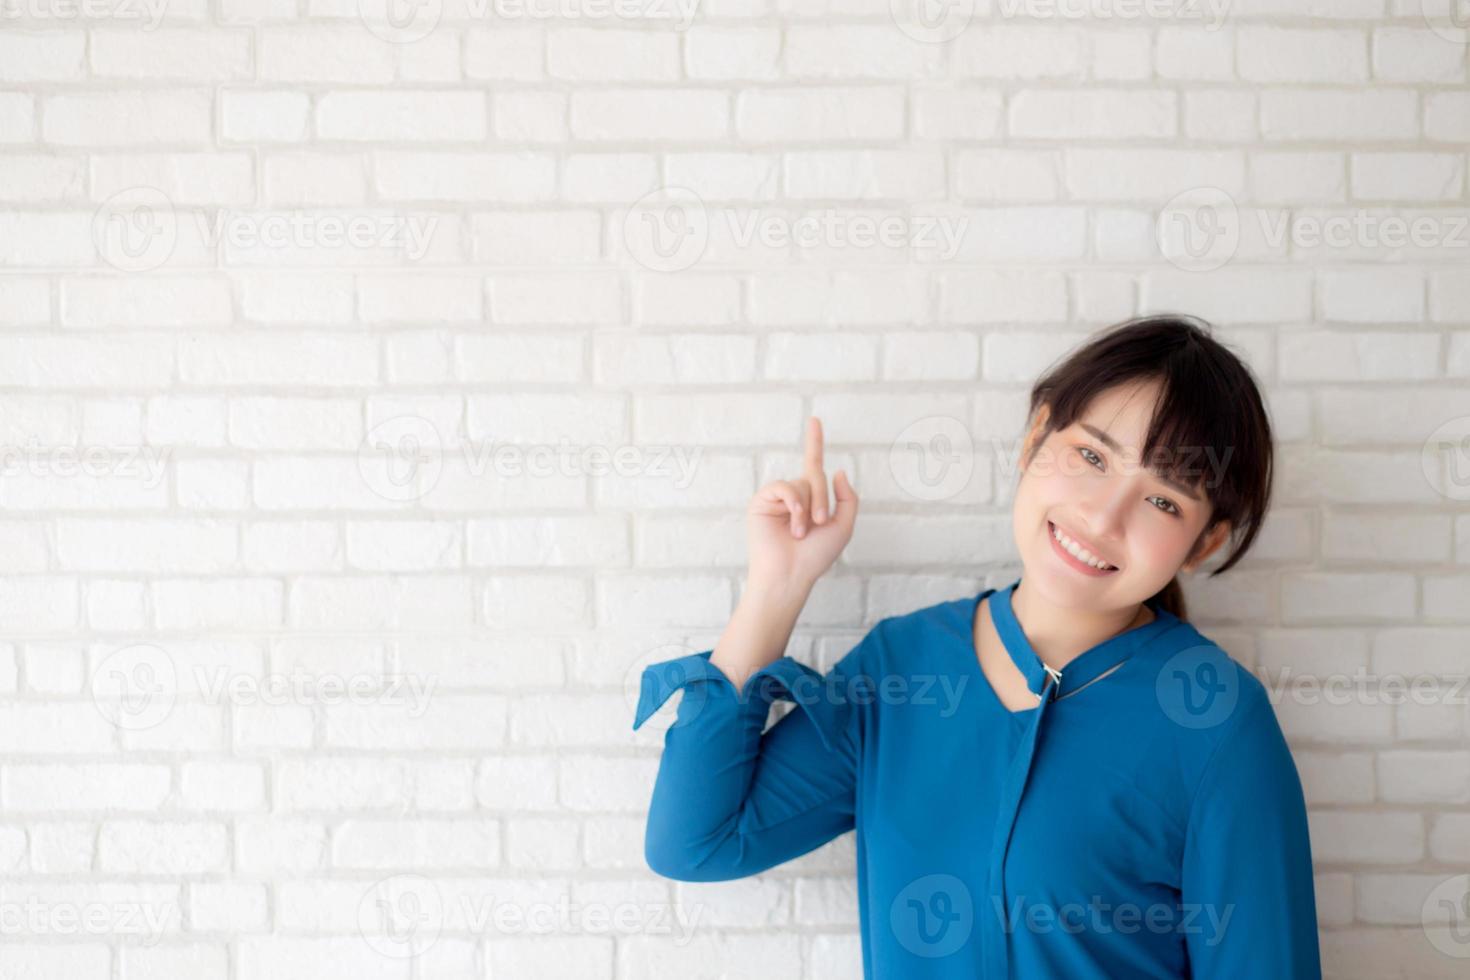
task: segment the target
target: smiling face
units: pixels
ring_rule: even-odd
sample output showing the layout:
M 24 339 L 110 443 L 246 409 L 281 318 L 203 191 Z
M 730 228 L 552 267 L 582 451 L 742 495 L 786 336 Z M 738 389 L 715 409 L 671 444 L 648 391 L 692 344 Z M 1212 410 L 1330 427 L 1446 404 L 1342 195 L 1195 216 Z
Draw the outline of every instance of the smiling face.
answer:
M 1048 435 L 1038 448 L 1036 441 L 1048 415 L 1044 405 L 1023 447 L 1022 468 L 1013 506 L 1013 529 L 1026 580 L 1058 605 L 1100 610 L 1121 608 L 1151 598 L 1182 570 L 1191 570 L 1225 541 L 1230 527 L 1222 522 L 1200 541 L 1212 509 L 1204 488 L 1178 486 L 1142 464 L 1142 448 L 1160 391 L 1157 380 L 1119 384 L 1099 394 L 1072 425 Z

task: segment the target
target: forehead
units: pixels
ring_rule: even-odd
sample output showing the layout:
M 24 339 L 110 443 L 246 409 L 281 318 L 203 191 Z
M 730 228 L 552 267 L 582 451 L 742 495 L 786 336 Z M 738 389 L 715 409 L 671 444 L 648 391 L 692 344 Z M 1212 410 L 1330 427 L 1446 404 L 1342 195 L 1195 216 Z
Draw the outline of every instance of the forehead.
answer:
M 1140 452 L 1163 387 L 1155 380 L 1115 386 L 1097 394 L 1073 424 L 1099 440 L 1115 454 Z M 1175 470 L 1169 461 L 1156 457 L 1145 462 L 1150 472 L 1168 486 L 1194 501 L 1203 500 L 1199 484 L 1202 477 Z
M 1162 392 L 1161 384 L 1155 379 L 1112 386 L 1096 395 L 1081 413 L 1077 421 L 1106 431 L 1125 447 L 1137 449 L 1142 445 Z

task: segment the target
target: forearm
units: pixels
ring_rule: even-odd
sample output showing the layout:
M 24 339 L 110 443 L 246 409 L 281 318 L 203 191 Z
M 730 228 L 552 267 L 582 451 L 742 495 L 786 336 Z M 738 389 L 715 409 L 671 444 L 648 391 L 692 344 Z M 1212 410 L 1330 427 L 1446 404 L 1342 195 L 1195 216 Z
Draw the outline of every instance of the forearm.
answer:
M 710 663 L 719 669 L 731 682 L 737 691 L 742 691 L 749 677 L 783 656 L 798 618 L 809 596 L 810 586 L 774 587 L 747 583 L 733 614 L 711 654 Z

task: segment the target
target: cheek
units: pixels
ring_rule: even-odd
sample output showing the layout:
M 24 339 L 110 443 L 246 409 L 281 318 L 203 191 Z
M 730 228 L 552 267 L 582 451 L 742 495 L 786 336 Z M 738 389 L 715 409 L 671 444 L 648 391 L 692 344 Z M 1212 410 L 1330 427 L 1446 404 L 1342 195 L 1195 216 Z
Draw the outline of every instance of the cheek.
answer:
M 1046 466 L 1039 466 L 1029 474 L 1033 482 L 1033 487 L 1038 499 L 1049 505 L 1056 503 L 1073 501 L 1080 495 L 1096 489 L 1097 480 L 1105 477 L 1080 458 L 1074 458 L 1054 452 L 1045 459 Z
M 1197 533 L 1192 527 L 1180 519 L 1161 514 L 1156 518 L 1150 519 L 1153 515 L 1143 513 L 1130 523 L 1127 533 L 1130 551 L 1138 561 L 1146 562 L 1152 565 L 1176 565 L 1182 562 Z

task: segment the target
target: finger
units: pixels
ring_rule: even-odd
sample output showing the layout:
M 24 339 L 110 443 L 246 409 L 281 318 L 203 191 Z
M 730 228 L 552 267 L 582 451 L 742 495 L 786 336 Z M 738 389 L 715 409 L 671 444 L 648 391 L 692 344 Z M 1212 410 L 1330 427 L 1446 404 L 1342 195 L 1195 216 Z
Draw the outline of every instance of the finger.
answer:
M 839 469 L 834 476 L 833 488 L 836 499 L 836 507 L 833 517 L 835 522 L 846 531 L 850 532 L 855 523 L 859 502 L 857 494 L 849 481 L 845 470 Z
M 803 472 L 821 471 L 823 467 L 823 432 L 820 420 L 817 416 L 810 416 L 807 421 L 804 454 Z
M 786 482 L 799 501 L 799 508 L 792 513 L 792 533 L 799 538 L 804 536 L 808 528 L 812 494 L 810 485 L 804 478 Z
M 829 512 L 827 476 L 821 471 L 805 476 L 805 482 L 810 488 L 812 512 L 812 517 L 815 523 L 819 525 L 825 523 Z
M 823 432 L 820 419 L 812 415 L 808 420 L 803 475 L 811 486 L 812 519 L 819 525 L 825 522 L 830 511 L 827 479 L 824 468 L 824 447 Z
M 766 497 L 779 501 L 784 507 L 787 513 L 790 530 L 793 536 L 800 537 L 804 535 L 804 530 L 806 509 L 799 487 L 792 481 L 778 480 L 773 481 L 763 488 L 763 492 Z

